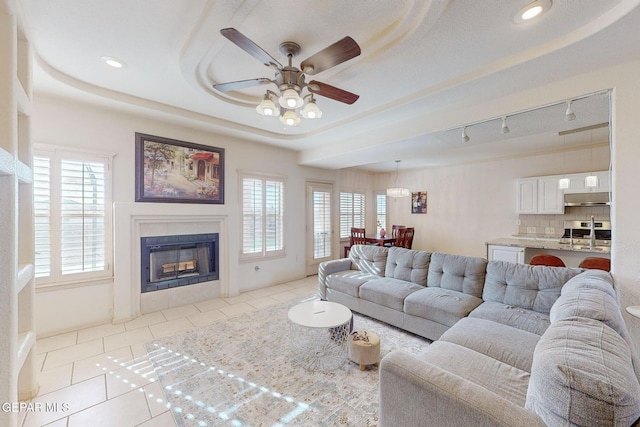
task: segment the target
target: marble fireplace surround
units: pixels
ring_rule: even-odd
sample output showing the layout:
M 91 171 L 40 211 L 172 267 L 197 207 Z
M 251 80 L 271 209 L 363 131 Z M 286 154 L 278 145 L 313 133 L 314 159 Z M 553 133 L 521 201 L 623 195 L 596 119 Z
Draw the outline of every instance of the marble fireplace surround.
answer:
M 215 210 L 211 205 L 159 204 L 154 203 L 115 203 L 113 211 L 114 215 L 114 247 L 113 322 L 116 323 L 130 320 L 147 313 L 223 296 L 232 296 L 238 293 L 238 289 L 231 289 L 229 277 L 228 238 L 228 215 L 210 213 Z M 152 236 L 194 234 L 198 233 L 219 233 L 219 280 L 206 282 L 142 294 L 140 272 L 141 265 L 140 238 Z

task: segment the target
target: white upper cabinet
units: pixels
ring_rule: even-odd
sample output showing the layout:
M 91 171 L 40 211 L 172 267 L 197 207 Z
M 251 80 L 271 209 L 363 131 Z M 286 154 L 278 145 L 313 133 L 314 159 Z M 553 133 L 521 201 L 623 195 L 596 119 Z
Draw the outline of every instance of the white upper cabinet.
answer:
M 598 185 L 594 187 L 587 187 L 585 184 L 585 178 L 593 173 L 583 173 L 566 175 L 570 180 L 570 187 L 563 191 L 567 194 L 573 194 L 595 192 L 609 192 L 610 188 L 610 176 L 608 171 L 599 171 L 592 174 L 598 177 Z
M 563 176 L 552 176 L 548 177 L 538 178 L 538 214 L 564 214 L 564 202 L 563 191 L 559 187 L 559 180 Z
M 534 214 L 538 213 L 538 178 L 526 178 L 517 180 L 517 201 L 516 212 L 522 214 Z

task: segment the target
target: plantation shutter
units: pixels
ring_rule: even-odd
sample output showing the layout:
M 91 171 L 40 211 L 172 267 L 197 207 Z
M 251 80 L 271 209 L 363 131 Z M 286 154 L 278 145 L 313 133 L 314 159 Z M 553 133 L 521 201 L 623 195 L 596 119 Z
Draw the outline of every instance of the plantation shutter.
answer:
M 34 156 L 33 163 L 34 220 L 34 240 L 35 258 L 35 277 L 47 277 L 51 275 L 52 268 L 51 261 L 51 187 L 50 183 L 51 177 L 51 162 L 48 157 Z
M 110 159 L 106 157 L 54 149 L 55 150 L 37 150 L 33 158 L 34 186 L 34 227 L 35 277 L 39 279 L 39 284 L 104 277 L 110 275 L 110 236 L 111 202 L 108 196 L 107 187 Z
M 61 271 L 62 275 L 77 273 L 103 270 L 105 266 L 105 207 L 104 203 L 105 187 L 105 168 L 104 163 L 62 160 L 60 171 L 60 189 L 61 249 Z
M 379 235 L 381 228 L 387 228 L 386 221 L 386 203 L 387 199 L 386 194 L 376 194 L 376 233 Z
M 262 180 L 258 179 L 246 178 L 243 181 L 243 254 L 262 253 L 263 236 L 262 238 Z
M 284 250 L 284 184 L 282 180 L 271 179 L 260 177 L 244 176 L 242 180 L 242 200 L 243 212 L 242 235 L 242 255 L 264 256 L 276 254 Z
M 350 238 L 351 228 L 353 227 L 364 228 L 365 224 L 365 197 L 363 193 L 358 193 L 340 192 L 340 203 L 339 207 L 340 211 L 340 239 Z
M 313 191 L 313 207 L 314 247 L 314 259 L 320 259 L 330 256 L 331 252 L 331 207 L 330 192 L 322 191 Z

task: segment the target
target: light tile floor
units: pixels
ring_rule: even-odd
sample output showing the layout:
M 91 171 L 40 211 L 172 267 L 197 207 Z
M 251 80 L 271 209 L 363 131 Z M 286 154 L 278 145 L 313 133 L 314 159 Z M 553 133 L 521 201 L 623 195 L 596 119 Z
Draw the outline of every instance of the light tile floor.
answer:
M 311 295 L 317 291 L 317 276 L 247 292 L 232 298 L 220 298 L 147 314 L 129 322 L 114 325 L 106 324 L 37 340 L 38 362 L 41 367 L 39 395 L 32 400 L 48 410 L 22 412 L 22 427 L 135 427 L 176 427 L 175 422 L 164 401 L 164 397 L 144 347 L 145 342 L 214 323 L 219 320 L 241 315 L 267 306 Z

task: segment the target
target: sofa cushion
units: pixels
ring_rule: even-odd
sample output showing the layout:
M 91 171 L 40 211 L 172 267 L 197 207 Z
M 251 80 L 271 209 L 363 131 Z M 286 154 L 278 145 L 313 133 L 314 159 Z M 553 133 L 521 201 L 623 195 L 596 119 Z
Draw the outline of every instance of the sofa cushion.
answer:
M 404 301 L 404 312 L 411 315 L 423 318 L 448 326 L 452 326 L 459 320 L 465 317 L 475 308 L 482 303 L 481 299 L 464 293 L 440 288 L 424 288 L 408 295 Z
M 412 293 L 424 288 L 424 287 L 411 282 L 390 278 L 382 278 L 371 280 L 359 287 L 359 295 L 361 299 L 371 302 L 402 312 L 404 301 L 407 296 Z
M 335 290 L 352 296 L 358 298 L 359 296 L 359 289 L 361 285 L 371 280 L 379 279 L 377 275 L 356 270 L 348 270 L 330 274 L 326 279 L 326 284 L 327 288 Z
M 542 335 L 550 325 L 549 315 L 515 306 L 498 303 L 489 301 L 485 301 L 470 313 L 469 317 L 485 319 L 513 327 L 539 335 Z
M 640 417 L 640 385 L 631 365 L 630 349 L 624 340 L 613 330 L 601 322 L 586 318 L 575 318 L 559 321 L 551 325 L 536 347 L 525 407 L 539 415 L 547 425 L 630 426 Z
M 584 271 L 576 268 L 536 266 L 499 261 L 490 261 L 487 266 L 486 278 L 482 298 L 486 301 L 496 302 L 548 314 L 553 304 L 560 295 L 561 288 L 568 280 Z
M 613 284 L 613 279 L 610 273 L 602 270 L 592 269 L 591 270 L 587 270 L 571 279 L 562 287 L 561 294 L 572 292 L 577 289 L 589 288 L 590 289 L 597 289 L 608 294 L 616 299 L 616 293 Z
M 384 277 L 384 270 L 387 260 L 388 249 L 384 247 L 373 245 L 354 245 L 350 248 L 349 255 L 353 265 L 353 268 L 367 273 L 374 274 L 380 277 Z
M 390 247 L 385 268 L 385 277 L 408 281 L 424 286 L 426 285 L 428 268 L 431 256 L 429 252 L 413 250 L 397 247 Z
M 483 258 L 472 257 L 440 253 L 432 253 L 427 282 L 427 287 L 438 287 L 460 292 L 480 298 L 482 297 L 482 292 L 485 279 L 485 274 L 487 261 Z
M 483 354 L 524 371 L 530 372 L 532 364 L 535 347 L 540 339 L 539 335 L 499 323 L 484 319 L 467 317 L 462 319 L 440 337 L 439 340 L 455 343 Z
M 521 407 L 524 406 L 530 374 L 493 358 L 454 343 L 439 340 L 434 342 L 423 351 L 417 355 L 418 358 L 435 365 L 453 374 L 472 382 Z

